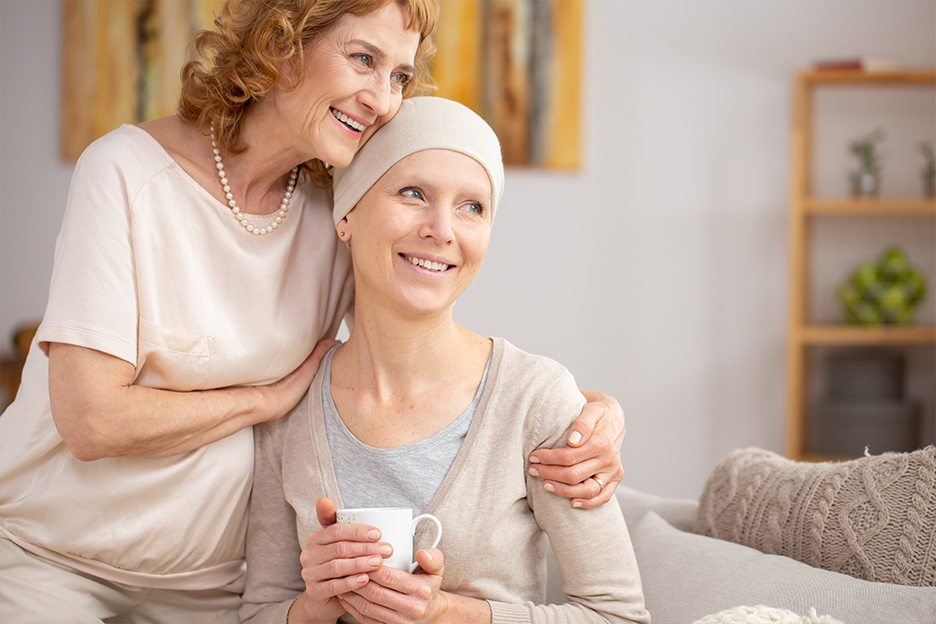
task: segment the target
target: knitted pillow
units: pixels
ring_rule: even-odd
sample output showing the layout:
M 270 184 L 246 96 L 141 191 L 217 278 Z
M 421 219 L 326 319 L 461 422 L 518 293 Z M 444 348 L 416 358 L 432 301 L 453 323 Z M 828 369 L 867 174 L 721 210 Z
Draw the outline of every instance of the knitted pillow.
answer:
M 736 451 L 722 460 L 709 476 L 701 498 L 693 532 L 752 547 L 766 553 L 784 555 L 818 568 L 844 573 L 863 580 L 917 586 L 936 586 L 936 446 L 909 453 L 890 453 L 839 463 L 815 463 L 795 462 L 768 451 L 754 448 Z

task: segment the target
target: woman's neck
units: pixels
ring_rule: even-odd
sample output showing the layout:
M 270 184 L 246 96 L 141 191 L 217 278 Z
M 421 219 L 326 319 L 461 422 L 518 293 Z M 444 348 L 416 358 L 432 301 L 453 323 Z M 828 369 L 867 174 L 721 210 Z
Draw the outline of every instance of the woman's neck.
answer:
M 290 171 L 307 160 L 300 155 L 284 148 L 288 143 L 276 134 L 279 125 L 269 118 L 264 106 L 254 106 L 246 113 L 238 144 L 248 146 L 247 150 L 239 154 L 224 157 L 225 169 L 234 189 L 235 199 L 247 207 L 248 212 L 265 214 L 277 211 L 285 190 L 286 180 Z
M 357 304 L 353 331 L 347 343 L 335 353 L 332 363 L 332 395 L 345 424 L 364 443 L 380 447 L 395 447 L 413 443 L 437 433 L 457 418 L 471 403 L 479 385 L 492 347 L 492 341 L 466 329 L 453 321 L 449 312 L 436 318 L 413 320 L 385 314 L 368 314 Z

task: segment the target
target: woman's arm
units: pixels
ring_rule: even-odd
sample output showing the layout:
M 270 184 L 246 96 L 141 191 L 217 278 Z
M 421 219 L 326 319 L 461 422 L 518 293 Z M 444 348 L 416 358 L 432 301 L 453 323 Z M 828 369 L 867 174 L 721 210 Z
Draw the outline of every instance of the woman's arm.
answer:
M 528 500 L 539 525 L 548 535 L 563 577 L 563 588 L 569 598 L 567 604 L 529 606 L 530 619 L 535 624 L 542 622 L 636 622 L 648 624 L 651 618 L 645 608 L 637 562 L 622 513 L 616 501 L 593 509 L 571 509 L 564 500 L 546 491 L 531 480 L 528 489 Z M 501 611 L 501 605 L 492 603 L 495 614 Z M 506 605 L 507 613 L 515 609 L 517 605 Z
M 329 340 L 319 343 L 309 357 L 294 371 L 278 382 L 261 386 L 242 386 L 211 390 L 183 392 L 156 389 L 133 385 L 135 370 L 133 365 L 119 358 L 88 348 L 59 343 L 49 343 L 49 384 L 52 414 L 57 429 L 75 457 L 85 462 L 108 457 L 135 457 L 152 458 L 170 456 L 193 450 L 226 437 L 248 426 L 279 418 L 289 411 L 302 397 L 308 388 L 322 358 L 336 342 Z
M 548 449 L 537 449 L 530 457 L 530 475 L 544 479 L 543 488 L 566 498 L 571 498 L 573 507 L 592 508 L 608 503 L 624 475 L 620 460 L 620 448 L 625 432 L 625 420 L 623 410 L 614 398 L 599 392 L 580 390 L 588 402 L 574 423 L 567 439 L 568 447 Z M 600 480 L 603 487 L 595 480 L 593 476 Z

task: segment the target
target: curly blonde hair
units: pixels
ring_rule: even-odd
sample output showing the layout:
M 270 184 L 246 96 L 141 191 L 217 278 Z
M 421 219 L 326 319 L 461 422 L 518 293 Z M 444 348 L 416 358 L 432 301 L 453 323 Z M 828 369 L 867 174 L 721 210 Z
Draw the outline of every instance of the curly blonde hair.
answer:
M 437 24 L 439 9 L 437 0 L 226 0 L 214 23 L 217 30 L 203 30 L 196 34 L 193 44 L 196 58 L 183 66 L 181 94 L 177 111 L 181 119 L 194 125 L 207 136 L 214 123 L 218 148 L 224 153 L 240 153 L 246 148 L 237 149 L 245 113 L 252 102 L 267 95 L 284 73 L 282 67 L 288 63 L 296 77 L 304 74 L 304 47 L 328 31 L 344 14 L 365 15 L 381 9 L 391 2 L 398 2 L 409 19 L 407 27 L 420 32 L 420 42 L 416 52 L 416 74 L 403 90 L 403 98 L 426 94 L 435 89 L 427 65 L 436 48 L 431 38 Z M 330 172 L 322 161 L 314 159 L 303 164 L 303 168 L 319 186 L 326 187 L 332 182 Z M 302 78 L 297 78 L 288 90 L 298 88 Z

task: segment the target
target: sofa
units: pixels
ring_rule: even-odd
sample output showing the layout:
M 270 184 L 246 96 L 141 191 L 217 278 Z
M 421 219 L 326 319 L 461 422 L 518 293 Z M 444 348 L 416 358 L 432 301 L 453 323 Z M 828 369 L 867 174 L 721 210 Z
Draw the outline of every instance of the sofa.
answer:
M 666 498 L 619 486 L 615 495 L 623 511 L 640 570 L 646 604 L 654 624 L 675 624 L 747 622 L 874 624 L 936 624 L 936 450 L 932 447 L 913 453 L 866 457 L 848 462 L 812 464 L 793 462 L 763 449 L 741 449 L 723 459 L 709 477 L 699 501 Z M 549 603 L 563 603 L 562 580 L 555 558 L 550 554 L 547 599 Z

